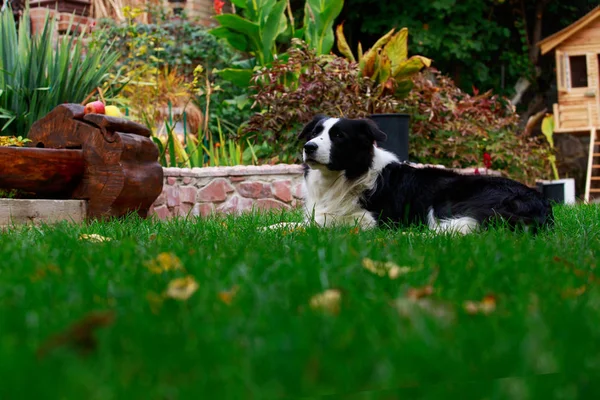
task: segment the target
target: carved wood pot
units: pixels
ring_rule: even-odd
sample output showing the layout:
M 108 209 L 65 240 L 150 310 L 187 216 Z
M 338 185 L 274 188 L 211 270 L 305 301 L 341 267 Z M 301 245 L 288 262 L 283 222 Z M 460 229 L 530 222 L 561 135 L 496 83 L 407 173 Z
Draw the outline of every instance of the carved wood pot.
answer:
M 14 189 L 38 195 L 47 198 L 68 198 L 83 176 L 85 163 L 82 150 L 25 148 L 21 147 L 0 147 L 0 189 Z
M 145 218 L 151 206 L 163 189 L 163 170 L 158 161 L 158 149 L 150 138 L 151 132 L 144 126 L 129 120 L 97 114 L 84 114 L 83 106 L 76 104 L 61 104 L 34 124 L 27 135 L 31 141 L 28 148 L 0 147 L 0 189 L 14 189 L 36 194 L 36 198 L 87 200 L 87 217 L 93 219 L 103 219 L 123 216 L 134 212 Z

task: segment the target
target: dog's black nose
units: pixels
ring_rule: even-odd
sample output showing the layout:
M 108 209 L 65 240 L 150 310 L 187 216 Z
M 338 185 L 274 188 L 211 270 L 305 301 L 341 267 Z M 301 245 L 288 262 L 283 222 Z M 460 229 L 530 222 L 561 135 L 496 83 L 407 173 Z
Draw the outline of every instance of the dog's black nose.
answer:
M 304 149 L 307 154 L 313 153 L 318 149 L 318 145 L 316 143 L 312 142 L 308 142 L 304 145 Z

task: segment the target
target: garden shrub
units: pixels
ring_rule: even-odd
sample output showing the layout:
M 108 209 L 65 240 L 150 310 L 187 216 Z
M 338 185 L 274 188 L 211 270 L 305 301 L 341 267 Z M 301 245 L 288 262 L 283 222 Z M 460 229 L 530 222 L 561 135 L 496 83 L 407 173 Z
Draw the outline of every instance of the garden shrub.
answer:
M 254 84 L 251 88 L 257 92 L 253 97 L 254 107 L 258 106 L 262 111 L 254 114 L 243 128 L 244 132 L 252 136 L 256 143 L 266 143 L 270 151 L 264 155 L 276 156 L 278 161 L 289 162 L 300 162 L 296 136 L 300 127 L 312 119 L 315 114 L 320 113 L 335 116 L 349 115 L 362 118 L 367 115 L 370 108 L 378 112 L 390 112 L 397 108 L 399 102 L 390 95 L 376 96 L 376 84 L 371 80 L 360 76 L 357 63 L 335 55 L 318 55 L 302 41 L 294 39 L 292 47 L 288 50 L 289 58 L 274 60 L 272 67 L 259 70 L 252 78 Z
M 55 41 L 54 36 L 56 21 L 46 15 L 42 32 L 32 36 L 29 9 L 25 10 L 17 25 L 11 8 L 9 6 L 0 11 L 0 134 L 7 136 L 22 136 L 27 135 L 32 125 L 61 103 L 79 103 L 83 101 L 99 87 L 104 89 L 105 96 L 109 98 L 117 95 L 122 88 L 121 84 L 110 80 L 108 73 L 119 56 L 109 45 L 87 50 L 82 40 L 85 29 L 78 35 L 66 35 Z M 69 24 L 67 31 L 74 31 L 75 24 Z
M 175 80 L 179 83 L 174 86 L 166 86 L 167 90 L 172 89 L 172 93 L 163 93 L 162 98 L 180 97 L 192 96 L 195 91 L 191 89 L 182 96 L 182 90 L 194 80 L 194 71 L 199 64 L 209 73 L 211 82 L 216 88 L 210 100 L 210 115 L 209 127 L 213 133 L 217 131 L 217 117 L 227 126 L 237 126 L 250 116 L 249 105 L 244 108 L 232 100 L 245 93 L 244 89 L 238 87 L 210 72 L 214 69 L 224 68 L 242 56 L 226 43 L 208 33 L 208 29 L 195 21 L 186 18 L 175 17 L 163 7 L 147 5 L 144 10 L 126 8 L 124 12 L 128 20 L 121 23 L 106 19 L 100 20 L 93 36 L 93 44 L 103 46 L 107 43 L 113 43 L 113 47 L 122 54 L 112 71 L 114 75 L 123 75 L 139 86 L 166 87 L 159 79 L 166 82 Z M 199 109 L 204 111 L 206 107 L 206 96 L 194 94 L 193 101 Z M 151 23 L 139 23 L 134 18 L 144 11 L 150 15 Z M 133 108 L 140 103 L 130 93 L 129 102 Z M 176 77 L 171 76 L 176 71 Z
M 254 75 L 255 105 L 263 110 L 251 116 L 243 131 L 252 136 L 257 143 L 266 143 L 268 147 L 263 155 L 263 161 L 275 155 L 278 161 L 300 162 L 300 154 L 296 136 L 302 126 L 319 113 L 331 116 L 366 117 L 369 113 L 406 112 L 411 114 L 410 161 L 444 165 L 448 167 L 470 167 L 483 165 L 485 152 L 491 160 L 490 168 L 501 171 L 510 177 L 532 184 L 536 179 L 546 177 L 548 149 L 542 138 L 518 136 L 518 116 L 505 100 L 488 92 L 471 96 L 461 91 L 451 79 L 432 69 L 413 76 L 414 87 L 407 97 L 400 99 L 387 95 L 379 97 L 377 85 L 369 79 L 360 77 L 357 64 L 335 55 L 317 55 L 300 41 L 295 41 L 287 59 L 276 60 L 271 68 L 263 68 Z
M 415 76 L 413 80 L 415 86 L 407 98 L 402 101 L 399 110 L 411 114 L 410 151 L 410 161 L 425 163 L 442 164 L 448 167 L 462 168 L 484 164 L 484 154 L 488 154 L 491 161 L 490 168 L 500 171 L 513 178 L 532 184 L 538 179 L 547 177 L 549 171 L 547 158 L 549 154 L 549 149 L 543 137 L 526 137 L 519 134 L 519 116 L 506 100 L 489 92 L 481 94 L 469 95 L 456 86 L 452 79 L 432 68 Z

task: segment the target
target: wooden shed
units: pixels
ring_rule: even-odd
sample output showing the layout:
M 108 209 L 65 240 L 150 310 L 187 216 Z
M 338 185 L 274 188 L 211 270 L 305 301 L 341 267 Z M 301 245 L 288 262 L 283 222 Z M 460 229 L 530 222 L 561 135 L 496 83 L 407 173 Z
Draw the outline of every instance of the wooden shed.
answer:
M 590 136 L 590 143 L 585 194 L 584 198 L 586 202 L 592 197 L 600 197 L 600 153 L 599 149 L 600 141 L 596 134 L 600 129 L 600 5 L 569 26 L 539 42 L 542 55 L 554 51 L 555 55 L 558 96 L 558 104 L 553 104 L 553 112 L 556 134 L 564 133 Z

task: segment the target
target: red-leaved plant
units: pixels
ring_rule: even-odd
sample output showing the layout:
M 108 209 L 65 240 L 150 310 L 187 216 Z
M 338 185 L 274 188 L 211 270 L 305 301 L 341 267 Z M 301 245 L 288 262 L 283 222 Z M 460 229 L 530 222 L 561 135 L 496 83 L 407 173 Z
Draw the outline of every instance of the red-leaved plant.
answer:
M 548 169 L 546 163 L 548 148 L 542 138 L 520 136 L 518 126 L 519 116 L 505 100 L 488 92 L 471 96 L 459 89 L 449 77 L 443 75 L 434 69 L 415 75 L 413 89 L 401 105 L 400 109 L 411 114 L 410 151 L 410 160 L 425 163 L 443 164 L 448 167 L 462 168 L 481 165 L 483 153 L 483 164 L 485 168 L 497 170 L 512 178 L 531 184 L 537 179 L 546 177 Z
M 333 55 L 317 55 L 302 40 L 294 39 L 287 58 L 275 60 L 271 67 L 259 70 L 252 78 L 252 89 L 256 91 L 253 107 L 263 111 L 253 115 L 242 132 L 252 135 L 257 142 L 267 141 L 281 161 L 298 162 L 300 154 L 296 137 L 301 127 L 319 113 L 335 117 L 344 116 L 354 118 L 365 117 L 373 110 L 380 113 L 393 112 L 398 106 L 398 101 L 390 95 L 376 96 L 377 86 L 372 80 L 360 77 L 357 63 L 351 62 L 344 58 Z

